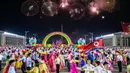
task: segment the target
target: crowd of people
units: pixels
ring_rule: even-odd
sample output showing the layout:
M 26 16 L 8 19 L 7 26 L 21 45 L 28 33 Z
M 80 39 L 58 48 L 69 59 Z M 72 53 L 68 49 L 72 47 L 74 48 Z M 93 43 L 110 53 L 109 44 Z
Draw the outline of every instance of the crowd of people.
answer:
M 118 65 L 119 72 L 122 72 L 122 65 L 128 65 L 127 68 L 128 73 L 130 73 L 130 64 L 129 66 L 130 53 L 129 49 L 108 48 L 96 49 L 97 48 L 87 51 L 88 52 L 84 52 L 81 50 L 70 46 L 68 47 L 63 47 L 65 48 L 58 47 L 46 48 L 42 47 L 38 47 L 34 48 L 34 47 L 27 48 L 11 47 L 1 48 L 0 51 L 0 69 L 2 72 L 3 73 L 17 73 L 21 68 L 22 73 L 60 73 L 63 69 L 63 68 L 67 67 L 68 71 L 68 72 L 73 73 L 80 73 L 78 72 L 85 73 L 112 73 L 112 72 L 114 69 L 113 65 L 116 64 Z M 2 68 L 2 63 L 6 63 L 4 66 L 4 68 Z

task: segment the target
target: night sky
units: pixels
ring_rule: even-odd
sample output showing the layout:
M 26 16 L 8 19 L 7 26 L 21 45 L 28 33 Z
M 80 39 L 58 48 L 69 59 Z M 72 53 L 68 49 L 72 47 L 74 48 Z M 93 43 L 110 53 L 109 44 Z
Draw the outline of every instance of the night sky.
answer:
M 91 17 L 83 17 L 82 19 L 78 20 L 73 20 L 69 17 L 65 11 L 61 11 L 63 12 L 53 17 L 50 17 L 42 15 L 42 19 L 38 13 L 36 16 L 29 17 L 25 16 L 21 13 L 21 7 L 22 3 L 26 0 L 2 0 L 0 3 L 0 30 L 6 31 L 19 34 L 22 35 L 24 35 L 24 31 L 28 30 L 29 31 L 29 36 L 33 35 L 31 34 L 36 34 L 41 38 L 42 38 L 49 33 L 53 31 L 60 31 L 61 25 L 62 23 L 64 27 L 64 32 L 69 34 L 79 32 L 83 34 L 87 34 L 89 32 L 94 32 L 95 37 L 96 36 L 100 36 L 102 34 L 107 34 L 109 33 L 122 31 L 121 24 L 120 22 L 122 21 L 129 22 L 130 18 L 130 14 L 128 14 L 129 12 L 126 7 L 127 7 L 127 2 L 124 1 L 126 0 L 123 0 L 119 2 L 120 8 L 121 9 L 117 9 L 111 13 L 106 12 L 102 12 L 102 13 L 96 16 L 89 18 Z M 103 16 L 105 16 L 105 19 L 100 18 Z

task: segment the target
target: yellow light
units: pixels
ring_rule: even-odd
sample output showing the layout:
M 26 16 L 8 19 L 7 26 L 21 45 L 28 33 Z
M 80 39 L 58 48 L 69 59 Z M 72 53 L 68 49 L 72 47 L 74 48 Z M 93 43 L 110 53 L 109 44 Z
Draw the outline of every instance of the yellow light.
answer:
M 64 44 L 62 44 L 61 47 L 64 48 Z
M 78 48 L 82 46 L 78 44 L 77 47 Z
M 50 44 L 48 44 L 48 48 L 51 48 L 53 46 Z

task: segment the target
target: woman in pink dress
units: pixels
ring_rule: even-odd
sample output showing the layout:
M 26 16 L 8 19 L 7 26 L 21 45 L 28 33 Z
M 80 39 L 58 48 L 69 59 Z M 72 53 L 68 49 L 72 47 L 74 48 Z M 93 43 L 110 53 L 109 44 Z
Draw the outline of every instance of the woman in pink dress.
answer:
M 47 62 L 47 56 L 46 52 L 42 52 L 42 57 L 45 63 Z
M 123 64 L 126 65 L 127 65 L 127 57 L 125 52 L 123 55 Z
M 111 58 L 107 57 L 107 61 L 105 62 L 108 62 L 109 66 L 109 70 L 113 70 L 114 68 L 112 64 L 112 62 Z
M 49 71 L 52 72 L 56 72 L 56 68 L 55 59 L 52 53 L 50 53 L 49 58 L 48 64 L 49 68 Z
M 75 60 L 72 59 L 70 63 L 71 67 L 70 68 L 70 73 L 78 73 L 76 61 L 75 63 Z M 73 56 L 72 57 L 73 59 Z

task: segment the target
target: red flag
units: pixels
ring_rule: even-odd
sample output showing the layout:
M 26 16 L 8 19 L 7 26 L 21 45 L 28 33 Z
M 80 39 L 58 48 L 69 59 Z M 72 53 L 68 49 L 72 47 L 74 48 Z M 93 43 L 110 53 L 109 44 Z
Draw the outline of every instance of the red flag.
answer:
M 130 23 L 124 23 L 123 21 L 122 26 L 123 30 L 125 33 L 126 34 L 130 34 Z
M 97 40 L 97 41 L 89 43 L 89 44 L 81 46 L 80 49 L 84 51 L 85 52 L 93 48 L 98 47 L 103 47 L 103 41 L 101 40 Z

